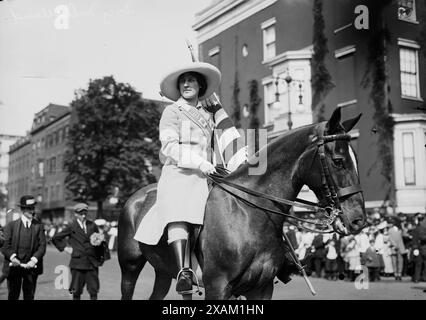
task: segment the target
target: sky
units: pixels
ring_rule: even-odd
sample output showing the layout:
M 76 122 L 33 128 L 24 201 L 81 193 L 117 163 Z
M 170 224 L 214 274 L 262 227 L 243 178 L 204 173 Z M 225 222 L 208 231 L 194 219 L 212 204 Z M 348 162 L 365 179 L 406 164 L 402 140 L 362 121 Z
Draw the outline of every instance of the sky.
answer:
M 209 5 L 213 0 L 23 0 L 2 0 L 0 4 L 0 134 L 23 135 L 30 129 L 34 115 L 50 103 L 68 105 L 73 99 L 75 90 L 87 87 L 89 80 L 111 75 L 119 82 L 129 83 L 146 98 L 162 100 L 159 94 L 159 83 L 162 76 L 180 64 L 192 61 L 184 39 L 189 39 L 196 50 L 196 36 L 191 27 L 195 22 L 195 14 Z

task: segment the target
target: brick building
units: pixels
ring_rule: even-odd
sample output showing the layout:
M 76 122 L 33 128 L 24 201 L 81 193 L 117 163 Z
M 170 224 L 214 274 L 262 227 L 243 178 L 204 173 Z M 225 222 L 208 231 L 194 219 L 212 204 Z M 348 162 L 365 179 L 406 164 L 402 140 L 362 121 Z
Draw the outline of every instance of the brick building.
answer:
M 426 22 L 426 5 L 424 1 L 406 0 L 392 1 L 385 9 L 383 14 L 390 33 L 390 41 L 387 45 L 386 66 L 390 90 L 389 97 L 393 107 L 394 133 L 393 158 L 394 168 L 394 186 L 387 185 L 377 164 L 379 142 L 374 134 L 373 106 L 370 97 L 371 88 L 362 84 L 368 65 L 369 45 L 369 32 L 355 28 L 356 7 L 368 3 L 358 0 L 324 0 L 322 12 L 325 24 L 324 34 L 328 41 L 329 53 L 326 57 L 325 63 L 335 85 L 326 98 L 324 114 L 327 119 L 338 105 L 343 107 L 343 117 L 348 118 L 362 112 L 363 116 L 356 128 L 351 132 L 354 146 L 359 156 L 360 177 L 368 209 L 382 206 L 390 188 L 394 187 L 395 211 L 407 213 L 425 212 L 426 208 L 426 115 L 419 107 L 424 106 L 423 96 L 426 91 L 426 44 L 422 40 Z M 225 107 L 231 112 L 235 97 L 234 86 L 237 81 L 240 89 L 238 96 L 242 114 L 241 123 L 243 128 L 248 127 L 249 83 L 253 79 L 258 82 L 261 102 L 257 115 L 263 128 L 267 129 L 269 138 L 273 138 L 288 130 L 288 116 L 290 110 L 293 128 L 313 122 L 311 91 L 313 41 L 313 0 L 218 0 L 198 13 L 193 28 L 197 33 L 199 60 L 215 64 L 222 72 L 222 83 L 218 93 Z M 292 79 L 289 87 L 284 79 L 289 75 Z
M 64 215 L 67 207 L 71 205 L 66 202 L 66 191 L 64 187 L 65 173 L 63 169 L 62 162 L 65 151 L 70 118 L 70 108 L 66 106 L 50 104 L 36 114 L 34 118 L 31 133 L 33 157 L 33 162 L 36 169 L 32 178 L 32 193 L 37 196 L 40 202 L 40 208 L 43 214 L 51 216 Z
M 15 143 L 10 146 L 9 151 L 8 179 L 7 186 L 8 195 L 7 208 L 15 208 L 19 202 L 21 195 L 32 193 L 31 187 L 32 171 L 34 170 L 32 158 L 31 144 L 29 135 L 19 138 Z M 10 221 L 13 217 L 7 215 L 6 220 Z

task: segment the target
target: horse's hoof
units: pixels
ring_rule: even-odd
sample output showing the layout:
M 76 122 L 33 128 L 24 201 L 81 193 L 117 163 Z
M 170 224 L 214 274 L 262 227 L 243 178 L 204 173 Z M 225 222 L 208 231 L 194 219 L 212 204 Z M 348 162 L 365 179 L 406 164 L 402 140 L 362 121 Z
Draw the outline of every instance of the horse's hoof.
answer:
M 192 294 L 182 294 L 183 301 L 184 300 L 192 300 Z

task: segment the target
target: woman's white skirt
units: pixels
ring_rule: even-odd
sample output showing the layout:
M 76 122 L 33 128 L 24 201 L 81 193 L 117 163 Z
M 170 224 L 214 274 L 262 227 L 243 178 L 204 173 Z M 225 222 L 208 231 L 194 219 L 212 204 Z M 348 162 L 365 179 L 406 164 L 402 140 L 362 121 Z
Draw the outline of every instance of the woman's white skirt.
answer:
M 193 224 L 203 225 L 205 207 L 208 195 L 208 187 L 206 177 L 198 170 L 178 168 L 176 165 L 164 165 L 162 171 L 157 188 L 157 198 L 156 202 L 141 221 L 134 237 L 136 240 L 149 245 L 156 245 L 162 236 L 164 229 L 169 223 L 183 221 Z

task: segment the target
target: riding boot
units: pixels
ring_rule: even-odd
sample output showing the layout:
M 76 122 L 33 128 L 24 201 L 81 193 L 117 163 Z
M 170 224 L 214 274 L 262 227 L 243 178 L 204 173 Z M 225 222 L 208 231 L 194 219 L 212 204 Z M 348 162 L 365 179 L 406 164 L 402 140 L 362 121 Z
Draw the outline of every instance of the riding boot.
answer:
M 173 249 L 176 258 L 177 264 L 179 271 L 177 279 L 176 290 L 179 294 L 181 294 L 187 291 L 192 291 L 192 273 L 189 269 L 189 267 L 185 266 L 185 256 L 187 241 L 186 239 L 180 239 L 182 240 L 177 240 L 170 243 Z

